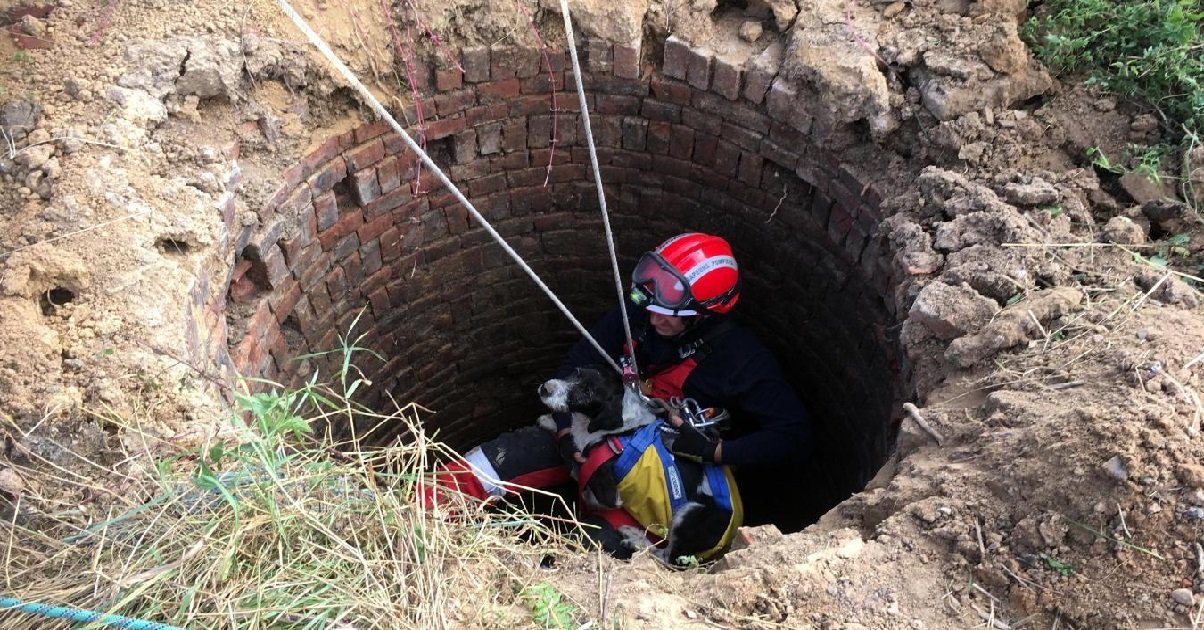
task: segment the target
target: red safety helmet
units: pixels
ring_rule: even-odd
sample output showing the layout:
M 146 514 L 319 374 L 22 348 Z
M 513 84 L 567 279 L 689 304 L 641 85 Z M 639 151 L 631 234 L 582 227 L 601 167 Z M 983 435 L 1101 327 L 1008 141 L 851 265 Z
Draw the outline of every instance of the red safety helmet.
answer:
M 645 253 L 638 262 L 632 276 L 631 300 L 650 311 L 672 316 L 688 316 L 697 315 L 704 311 L 715 314 L 728 313 L 739 299 L 739 278 L 738 267 L 728 242 L 720 237 L 694 232 L 677 235 L 660 244 L 654 251 Z

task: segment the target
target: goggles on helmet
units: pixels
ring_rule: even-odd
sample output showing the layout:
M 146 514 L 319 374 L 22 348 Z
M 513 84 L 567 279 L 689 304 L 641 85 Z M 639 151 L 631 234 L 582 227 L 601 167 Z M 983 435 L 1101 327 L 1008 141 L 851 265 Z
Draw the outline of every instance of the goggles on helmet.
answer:
M 630 296 L 638 306 L 656 306 L 674 311 L 693 310 L 696 304 L 688 283 L 682 274 L 655 252 L 647 252 L 640 259 L 632 275 L 633 287 Z

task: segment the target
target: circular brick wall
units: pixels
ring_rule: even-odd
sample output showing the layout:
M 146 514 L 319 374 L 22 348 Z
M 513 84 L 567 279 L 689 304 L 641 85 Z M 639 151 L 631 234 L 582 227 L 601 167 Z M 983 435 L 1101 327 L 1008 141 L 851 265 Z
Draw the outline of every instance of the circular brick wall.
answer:
M 877 193 L 810 140 L 812 122 L 793 90 L 780 81 L 732 67 L 669 39 L 661 69 L 642 68 L 635 48 L 586 44 L 586 92 L 622 270 L 665 237 L 688 229 L 719 233 L 730 239 L 742 264 L 745 291 L 736 313 L 768 342 L 816 419 L 816 460 L 800 465 L 781 525 L 795 530 L 863 485 L 885 459 L 892 435 L 891 417 L 901 379 L 894 364 L 890 288 L 879 253 Z M 335 359 L 294 357 L 335 348 L 351 327 L 382 360 L 360 355 L 360 367 L 373 383 L 361 393 L 365 403 L 415 402 L 436 412 L 430 421 L 448 443 L 463 450 L 510 428 L 526 425 L 540 412 L 534 387 L 554 369 L 577 334 L 532 283 L 420 164 L 382 121 L 331 138 L 283 174 L 280 191 L 260 211 L 260 227 L 235 233 L 227 305 L 231 362 L 242 375 L 298 383 L 316 371 L 328 377 L 336 371 Z M 546 66 L 540 50 L 462 50 L 465 72 L 431 71 L 428 98 L 398 119 L 414 120 L 421 109 L 428 151 L 492 224 L 586 324 L 615 302 L 613 283 L 574 92 L 564 53 L 548 53 Z M 389 439 L 388 426 L 373 439 Z

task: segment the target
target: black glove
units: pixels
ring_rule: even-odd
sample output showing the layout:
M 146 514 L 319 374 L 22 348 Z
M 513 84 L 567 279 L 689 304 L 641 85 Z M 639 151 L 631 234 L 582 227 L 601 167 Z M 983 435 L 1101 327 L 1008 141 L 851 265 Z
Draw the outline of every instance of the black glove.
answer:
M 552 414 L 556 427 L 555 436 L 558 450 L 564 462 L 572 468 L 582 462 L 581 455 L 576 446 L 570 433 L 565 431 L 571 427 L 572 419 L 572 414 L 568 412 L 556 412 Z
M 672 445 L 671 450 L 674 454 L 696 461 L 708 463 L 714 463 L 714 456 L 718 443 L 702 433 L 687 422 L 683 422 L 677 429 L 678 434 Z

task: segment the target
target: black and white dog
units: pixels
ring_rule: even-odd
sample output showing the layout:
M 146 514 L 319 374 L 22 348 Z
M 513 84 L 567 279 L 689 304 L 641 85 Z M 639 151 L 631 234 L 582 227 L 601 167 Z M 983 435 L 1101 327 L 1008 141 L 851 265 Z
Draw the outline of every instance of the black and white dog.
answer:
M 622 385 L 617 375 L 591 368 L 578 368 L 566 378 L 546 381 L 538 389 L 541 400 L 551 411 L 573 413 L 569 436 L 578 450 L 583 453 L 609 436 L 627 434 L 657 420 L 659 416 L 640 394 Z M 705 475 L 703 464 L 677 457 L 674 462 L 688 493 L 689 501 L 674 513 L 664 547 L 653 551 L 653 555 L 672 566 L 679 557 L 696 555 L 712 548 L 721 540 L 730 523 L 730 514 L 715 502 Z M 584 499 L 591 508 L 612 508 L 621 506 L 613 470 L 613 459 L 597 469 L 587 482 Z M 643 530 L 625 526 L 621 532 L 628 547 L 634 552 L 651 546 Z M 543 429 L 556 431 L 552 414 L 545 414 L 537 420 Z M 664 435 L 667 447 L 671 448 L 673 433 Z M 574 478 L 579 473 L 574 466 Z

